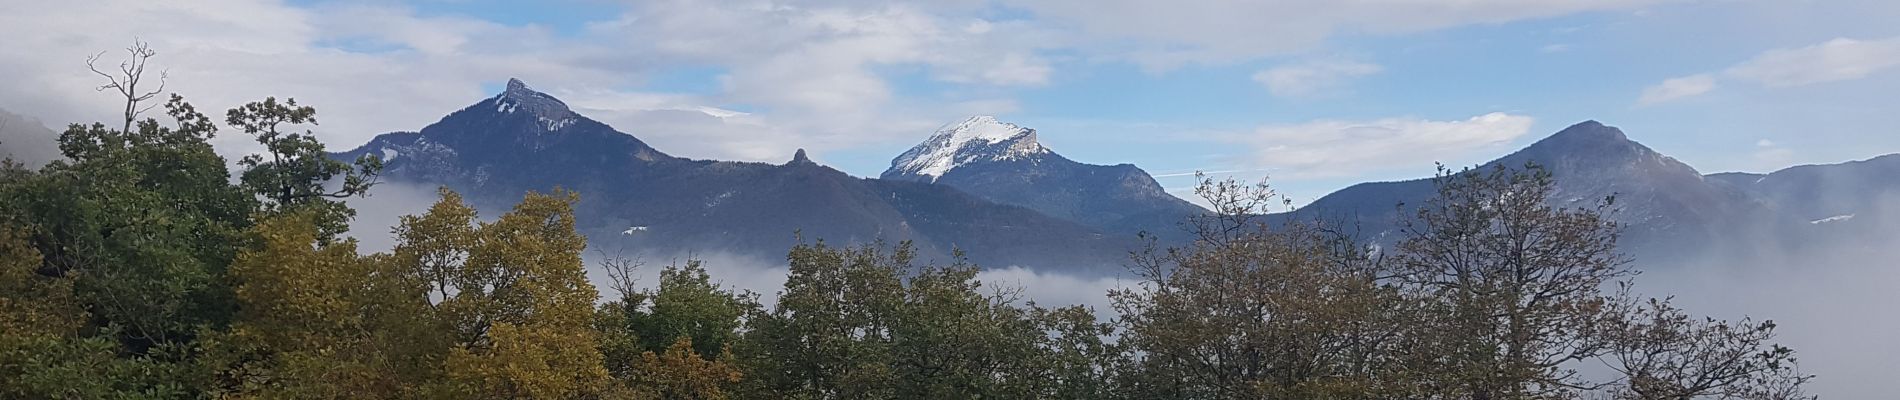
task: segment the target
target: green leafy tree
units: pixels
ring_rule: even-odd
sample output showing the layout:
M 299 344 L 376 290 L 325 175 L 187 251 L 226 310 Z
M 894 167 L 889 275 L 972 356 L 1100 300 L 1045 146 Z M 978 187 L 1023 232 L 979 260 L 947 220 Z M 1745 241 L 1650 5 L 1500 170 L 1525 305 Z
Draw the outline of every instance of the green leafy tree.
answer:
M 740 352 L 750 372 L 748 383 L 753 397 L 800 399 L 877 399 L 894 397 L 893 379 L 892 327 L 904 301 L 902 271 L 908 270 L 914 253 L 907 243 L 888 253 L 876 246 L 837 249 L 823 243 L 799 244 L 788 253 L 789 275 L 775 308 L 756 316 Z
M 18 227 L 10 221 L 0 225 L 0 398 L 39 399 L 179 398 L 185 393 L 184 388 L 166 378 L 173 376 L 174 369 L 143 359 L 119 357 L 118 344 L 108 338 L 83 336 L 88 317 L 75 293 L 72 277 L 40 275 L 41 258 Z
M 31 173 L 10 165 L 0 188 L 0 213 L 11 219 L 40 257 L 39 275 L 70 280 L 77 303 L 88 312 L 82 332 L 105 335 L 135 357 L 180 353 L 201 331 L 223 327 L 233 313 L 229 290 L 220 282 L 256 202 L 229 182 L 229 171 L 208 142 L 216 133 L 216 125 L 175 93 L 162 106 L 171 124 L 138 117 L 161 104 L 152 101 L 162 92 L 163 76 L 154 91 L 144 75 L 155 52 L 140 42 L 127 49 L 130 57 L 113 73 L 98 69 L 95 55 L 87 64 L 109 82 L 98 89 L 119 94 L 124 102 L 122 127 L 111 129 L 105 123 L 71 124 L 59 137 L 59 148 L 64 158 Z
M 1116 392 L 1107 379 L 1118 372 L 1122 351 L 1103 336 L 1113 329 L 1082 308 L 1050 310 L 1019 304 L 1015 291 L 987 289 L 977 278 L 977 268 L 960 262 L 949 266 L 912 267 L 912 248 L 904 243 L 887 252 L 878 245 L 837 248 L 820 243 L 795 247 L 789 255 L 791 271 L 776 308 L 749 318 L 749 328 L 737 349 L 749 372 L 743 386 L 751 397 L 826 399 L 960 398 L 1101 398 Z
M 308 130 L 301 133 L 280 131 L 280 126 L 287 124 L 317 124 L 314 107 L 298 105 L 294 98 L 281 103 L 272 97 L 227 111 L 226 123 L 253 136 L 265 149 L 265 154 L 251 154 L 238 161 L 245 169 L 241 179 L 245 188 L 264 199 L 264 211 L 279 213 L 294 210 L 305 210 L 314 214 L 326 242 L 348 230 L 348 221 L 354 217 L 354 210 L 336 199 L 365 195 L 374 183 L 383 166 L 380 157 L 365 155 L 350 163 L 332 159 L 325 151 L 324 145 Z M 333 190 L 325 187 L 340 176 L 340 187 Z
M 665 352 L 682 338 L 689 338 L 698 354 L 715 356 L 735 341 L 740 332 L 743 316 L 758 307 L 754 296 L 736 293 L 716 285 L 699 260 L 688 260 L 685 265 L 669 267 L 661 271 L 657 288 L 651 292 L 627 297 L 628 303 L 641 306 L 629 307 L 629 326 L 640 339 L 644 350 L 657 353 Z
M 1078 305 L 1049 309 L 1032 306 L 1032 317 L 1037 325 L 1037 330 L 1045 335 L 1037 341 L 1039 353 L 1033 366 L 1041 371 L 1034 379 L 1038 382 L 1037 398 L 1081 400 L 1130 398 L 1122 384 L 1131 368 L 1131 360 L 1125 346 L 1113 339 L 1118 332 L 1113 322 L 1099 320 L 1095 312 L 1088 307 Z
M 0 195 L 33 231 L 32 241 L 44 257 L 43 274 L 72 277 L 80 300 L 93 313 L 93 324 L 115 331 L 126 347 L 140 354 L 153 347 L 186 343 L 203 327 L 218 327 L 228 321 L 232 309 L 228 288 L 220 283 L 256 202 L 231 184 L 224 163 L 207 142 L 216 127 L 175 94 L 165 106 L 176 124 L 168 128 L 151 119 L 139 122 L 132 133 L 106 129 L 103 124 L 73 125 L 61 136 L 61 147 L 68 160 L 53 162 L 31 177 L 0 188 Z
M 610 373 L 629 391 L 671 398 L 686 396 L 693 398 L 723 398 L 734 389 L 740 375 L 730 348 L 739 338 L 745 315 L 755 313 L 759 306 L 755 295 L 733 293 L 714 282 L 699 260 L 689 260 L 683 265 L 669 266 L 661 272 L 658 287 L 650 290 L 636 290 L 630 277 L 639 264 L 626 258 L 611 258 L 603 265 L 614 280 L 621 299 L 601 305 L 596 322 L 601 332 L 601 346 Z M 680 359 L 687 356 L 700 357 L 696 360 Z
M 905 288 L 902 308 L 895 316 L 892 332 L 896 391 L 897 398 L 1040 398 L 1048 384 L 1041 344 L 1044 335 L 1029 309 L 1014 306 L 1017 299 L 1013 291 L 987 292 L 976 278 L 976 267 L 959 263 L 948 267 L 924 267 L 909 278 Z

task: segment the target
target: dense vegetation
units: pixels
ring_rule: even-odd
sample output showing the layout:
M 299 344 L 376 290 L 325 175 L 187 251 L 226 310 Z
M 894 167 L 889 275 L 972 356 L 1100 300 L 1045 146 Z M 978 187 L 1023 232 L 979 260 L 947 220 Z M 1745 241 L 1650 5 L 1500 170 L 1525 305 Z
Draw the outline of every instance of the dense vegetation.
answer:
M 331 160 L 310 133 L 281 132 L 279 127 L 315 123 L 315 109 L 272 98 L 231 109 L 224 123 L 258 139 L 264 151 L 240 160 L 237 181 L 208 143 L 219 126 L 175 94 L 162 106 L 169 122 L 139 118 L 153 96 L 136 88 L 147 50 L 138 48 L 112 84 L 127 98 L 123 126 L 72 124 L 59 139 L 65 159 L 32 171 L 9 161 L 0 172 L 0 399 L 330 398 L 515 398 L 560 399 L 682 398 L 907 399 L 1576 398 L 1802 398 L 1792 350 L 1772 344 L 1774 323 L 1696 318 L 1660 299 L 1638 299 L 1628 292 L 1635 273 L 1616 251 L 1617 225 L 1605 217 L 1613 208 L 1563 209 L 1547 205 L 1551 179 L 1541 168 L 1440 171 L 1437 198 L 1416 208 L 1397 247 L 1378 249 L 1323 223 L 1268 226 L 1253 218 L 1276 199 L 1266 186 L 1208 181 L 1200 189 L 1215 211 L 1187 223 L 1196 239 L 1182 247 L 1137 250 L 1130 265 L 1141 282 L 1112 292 L 1111 314 L 1079 306 L 1049 308 L 1023 300 L 1019 289 L 984 287 L 971 264 L 916 265 L 908 245 L 835 246 L 819 240 L 789 249 L 789 277 L 773 305 L 721 285 L 696 261 L 664 268 L 656 287 L 642 290 L 629 280 L 636 262 L 610 259 L 602 265 L 614 278 L 606 300 L 584 276 L 585 239 L 574 231 L 575 193 L 528 194 L 513 210 L 488 220 L 447 189 L 425 214 L 402 218 L 392 252 L 364 255 L 344 233 L 353 212 L 337 199 L 372 193 L 380 163 L 372 157 L 349 163 Z

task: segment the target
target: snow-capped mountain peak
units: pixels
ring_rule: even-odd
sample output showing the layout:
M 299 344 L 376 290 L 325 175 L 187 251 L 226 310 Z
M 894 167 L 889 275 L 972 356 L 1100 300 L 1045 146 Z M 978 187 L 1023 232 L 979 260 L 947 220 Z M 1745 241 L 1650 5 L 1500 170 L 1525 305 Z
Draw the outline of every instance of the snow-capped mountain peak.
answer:
M 893 160 L 891 172 L 926 177 L 933 182 L 955 168 L 974 162 L 1012 160 L 1050 153 L 1048 149 L 1037 142 L 1035 130 L 999 121 L 991 116 L 973 116 L 958 122 L 948 124 L 939 129 L 932 137 Z
M 1014 124 L 1001 122 L 992 116 L 979 115 L 970 117 L 960 122 L 946 125 L 938 130 L 936 136 L 947 137 L 953 140 L 964 141 L 980 140 L 990 143 L 1005 141 L 1027 135 L 1032 143 L 1034 139 L 1034 130 L 1022 127 Z
M 509 114 L 520 112 L 526 112 L 535 117 L 542 128 L 550 132 L 558 131 L 574 123 L 577 117 L 564 102 L 550 95 L 532 90 L 523 82 L 518 79 L 511 78 L 507 83 L 505 90 L 493 99 L 496 113 Z

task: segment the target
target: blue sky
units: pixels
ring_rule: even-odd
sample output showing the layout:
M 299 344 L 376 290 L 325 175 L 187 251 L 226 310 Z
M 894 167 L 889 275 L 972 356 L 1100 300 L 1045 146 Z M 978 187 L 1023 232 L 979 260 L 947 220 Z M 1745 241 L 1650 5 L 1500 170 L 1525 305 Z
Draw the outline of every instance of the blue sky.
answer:
M 22 83 L 0 89 L 0 108 L 59 122 L 110 118 L 110 99 L 96 93 L 80 62 L 90 53 L 121 47 L 134 36 L 153 42 L 172 74 L 169 87 L 215 110 L 265 96 L 295 97 L 320 109 L 319 134 L 334 148 L 353 147 L 376 133 L 415 129 L 490 94 L 512 76 L 677 156 L 781 162 L 803 146 L 819 161 L 856 175 L 875 176 L 897 154 L 943 124 L 978 112 L 1037 129 L 1045 145 L 1080 162 L 1140 164 L 1173 190 L 1192 186 L 1191 171 L 1234 171 L 1218 175 L 1270 181 L 1301 203 L 1353 182 L 1428 176 L 1434 161 L 1463 166 L 1496 157 L 1578 121 L 1593 119 L 1621 127 L 1633 138 L 1706 171 L 1767 171 L 1794 164 L 1844 161 L 1900 151 L 1900 113 L 1891 112 L 1900 84 L 1900 4 L 1888 1 L 1611 0 L 1333 1 L 1214 1 L 955 0 L 911 3 L 851 0 L 731 1 L 225 0 L 190 2 L 46 2 L 1 0 L 12 12 L 0 16 L 0 32 L 18 43 L 0 47 L 0 71 Z M 234 139 L 228 152 L 248 151 Z

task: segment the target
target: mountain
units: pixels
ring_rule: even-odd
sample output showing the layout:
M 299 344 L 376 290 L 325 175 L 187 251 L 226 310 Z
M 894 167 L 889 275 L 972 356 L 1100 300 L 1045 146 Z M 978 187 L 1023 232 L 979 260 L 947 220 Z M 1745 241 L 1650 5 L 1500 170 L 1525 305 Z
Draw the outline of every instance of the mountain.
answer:
M 954 187 L 991 201 L 1030 208 L 1044 214 L 1112 232 L 1148 232 L 1166 235 L 1181 232 L 1177 225 L 1185 217 L 1206 210 L 1169 194 L 1146 172 L 1131 164 L 1093 165 L 1070 160 L 1038 142 L 1036 130 L 1002 122 L 990 116 L 975 116 L 944 126 L 923 142 L 893 159 L 890 168 L 881 174 L 881 179 L 888 180 L 932 183 Z
M 1683 249 L 1702 249 L 1721 241 L 1734 240 L 1736 232 L 1760 232 L 1756 227 L 1784 225 L 1786 220 L 1746 191 L 1728 184 L 1729 177 L 1706 178 L 1692 167 L 1629 139 L 1621 130 L 1590 120 L 1571 126 L 1514 153 L 1481 165 L 1479 170 L 1502 166 L 1520 168 L 1532 162 L 1550 171 L 1555 181 L 1552 204 L 1565 207 L 1592 207 L 1613 194 L 1612 217 L 1625 225 L 1624 247 L 1641 258 L 1667 259 L 1694 256 Z M 1362 183 L 1330 194 L 1281 218 L 1310 219 L 1355 223 L 1363 235 L 1388 242 L 1395 239 L 1398 219 L 1410 216 L 1412 209 L 1400 206 L 1421 204 L 1436 193 L 1430 178 L 1407 181 Z
M 492 214 L 519 200 L 523 192 L 567 188 L 583 196 L 575 212 L 594 249 L 634 251 L 659 256 L 726 253 L 777 261 L 800 238 L 852 243 L 911 240 L 924 257 L 945 261 L 957 249 L 968 250 L 972 261 L 990 266 L 1019 265 L 1053 269 L 1116 270 L 1132 240 L 1021 207 L 990 202 L 948 186 L 915 182 L 857 178 L 811 161 L 801 149 L 785 164 L 693 160 L 669 155 L 636 138 L 572 111 L 561 101 L 513 79 L 502 93 L 455 112 L 418 131 L 382 134 L 359 148 L 333 156 L 347 159 L 366 154 L 382 155 L 386 161 L 385 179 L 396 183 L 443 185 L 463 193 L 475 206 Z
M 48 128 L 38 120 L 0 109 L 0 158 L 8 158 L 32 168 L 42 165 L 61 158 L 61 152 L 58 146 L 59 134 Z
M 698 160 L 674 156 L 574 111 L 560 100 L 512 79 L 502 93 L 454 112 L 415 132 L 384 133 L 359 148 L 333 155 L 344 160 L 374 153 L 386 159 L 385 179 L 393 183 L 450 186 L 491 214 L 515 203 L 524 192 L 566 188 L 582 193 L 577 214 L 593 248 L 664 256 L 723 253 L 776 261 L 801 238 L 835 242 L 912 241 L 925 258 L 943 261 L 962 249 L 979 265 L 1012 265 L 1095 274 L 1116 273 L 1138 230 L 1158 233 L 1165 242 L 1179 243 L 1181 218 L 1206 211 L 1166 193 L 1149 174 L 1132 165 L 1089 165 L 1071 160 L 1038 142 L 1035 130 L 978 115 L 943 127 L 919 145 L 897 156 L 879 179 L 857 178 L 815 162 L 800 149 L 784 164 Z M 1801 166 L 1766 174 L 1728 173 L 1706 174 L 1628 138 L 1621 129 L 1586 120 L 1479 167 L 1541 165 L 1553 173 L 1556 185 L 1551 202 L 1563 207 L 1591 207 L 1613 195 L 1613 218 L 1625 225 L 1624 250 L 1646 262 L 1660 263 L 1712 254 L 1741 258 L 1850 240 L 1870 246 L 1890 246 L 1900 214 L 1900 154 L 1841 164 Z M 1346 225 L 1368 240 L 1388 244 L 1397 240 L 1397 222 L 1436 193 L 1431 179 L 1358 184 L 1330 194 L 1298 210 L 1270 216 L 1276 221 L 1313 220 Z
M 1709 178 L 1743 191 L 1758 199 L 1777 213 L 1806 226 L 1799 230 L 1800 245 L 1817 248 L 1832 244 L 1857 243 L 1873 246 L 1889 247 L 1900 233 L 1892 228 L 1900 225 L 1900 173 L 1900 154 L 1889 154 L 1868 159 L 1835 164 L 1804 165 L 1787 168 L 1766 174 L 1756 174 L 1735 172 L 1711 174 Z
M 1834 218 L 1841 220 L 1889 212 L 1889 208 L 1900 204 L 1900 179 L 1900 154 L 1890 154 L 1869 159 L 1835 164 L 1804 165 L 1787 168 L 1766 174 L 1727 173 L 1711 175 L 1753 195 L 1780 211 L 1811 222 Z

